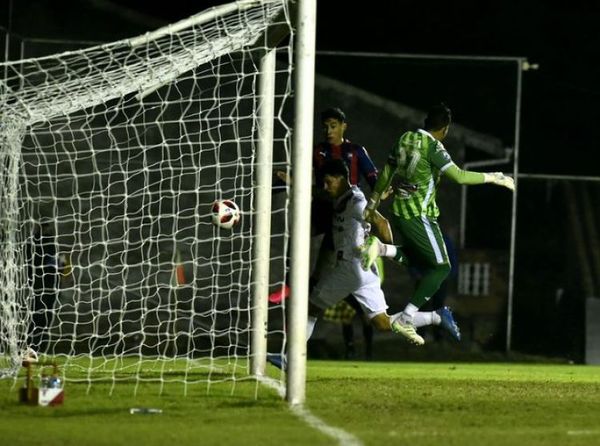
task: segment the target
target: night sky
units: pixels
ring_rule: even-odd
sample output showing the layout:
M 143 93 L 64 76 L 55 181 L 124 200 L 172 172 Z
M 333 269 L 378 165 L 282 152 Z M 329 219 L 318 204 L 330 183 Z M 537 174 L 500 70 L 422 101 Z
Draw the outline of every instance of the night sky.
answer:
M 319 0 L 317 6 L 317 51 L 526 57 L 532 63 L 538 63 L 541 69 L 523 73 L 521 136 L 521 168 L 522 172 L 596 175 L 598 157 L 592 133 L 600 116 L 595 102 L 599 96 L 600 65 L 598 61 L 600 10 L 600 3 L 591 1 L 548 2 L 540 0 L 485 2 L 466 0 L 439 2 L 373 0 L 362 6 L 330 0 Z M 514 123 L 516 67 L 514 63 L 466 62 L 449 62 L 441 60 L 352 58 L 350 57 L 317 56 L 317 71 L 404 104 L 424 110 L 432 103 L 443 100 L 453 109 L 455 120 L 474 129 L 500 137 L 507 146 L 514 146 Z M 225 3 L 221 0 L 170 0 L 168 4 L 138 0 L 91 1 L 61 0 L 48 7 L 49 0 L 13 0 L 13 31 L 29 37 L 50 37 L 110 41 L 146 32 L 150 23 L 155 27 L 182 19 L 209 7 Z M 102 20 L 101 26 L 86 25 L 81 16 L 94 16 L 97 10 L 104 10 L 107 17 L 111 17 L 110 4 L 121 4 L 144 19 L 133 25 L 135 21 Z M 36 35 L 35 20 L 44 20 L 44 36 Z M 5 25 L 8 8 L 2 8 Z
M 596 103 L 599 97 L 600 2 L 586 1 L 553 2 L 530 0 L 493 2 L 469 1 L 436 2 L 375 0 L 352 6 L 347 2 L 320 0 L 318 4 L 317 33 L 317 51 L 497 56 L 524 57 L 540 66 L 539 70 L 523 72 L 521 115 L 520 172 L 543 174 L 581 175 L 600 175 L 595 129 L 600 116 Z M 579 361 L 582 357 L 584 292 L 581 288 L 581 276 L 577 271 L 584 259 L 574 255 L 573 234 L 584 229 L 574 226 L 570 210 L 570 197 L 564 193 L 566 184 L 536 180 L 519 183 L 519 191 L 513 331 L 513 347 L 522 351 L 565 356 Z M 516 64 L 478 62 L 460 63 L 437 60 L 385 59 L 317 56 L 317 71 L 421 110 L 441 99 L 451 106 L 456 121 L 477 130 L 499 136 L 508 147 L 514 145 Z M 507 253 L 510 223 L 508 196 L 502 201 L 492 197 L 489 190 L 473 188 L 468 201 L 471 209 L 488 209 L 479 216 L 471 210 L 467 224 L 469 235 L 466 247 L 494 249 Z M 129 0 L 128 4 L 153 15 L 175 20 L 196 12 L 198 2 L 174 0 L 170 12 L 150 8 L 141 0 Z M 598 189 L 597 185 L 579 183 L 575 186 L 578 194 Z M 566 336 L 556 333 L 556 321 L 571 328 Z M 483 154 L 467 152 L 467 161 L 481 158 Z M 501 229 L 490 230 L 490 223 L 501 219 Z M 498 335 L 496 348 L 502 348 L 504 340 Z M 497 168 L 511 172 L 512 165 Z
M 538 63 L 541 69 L 523 73 L 521 136 L 521 170 L 525 172 L 599 175 L 597 148 L 592 133 L 600 116 L 598 109 L 600 71 L 598 57 L 600 46 L 600 3 L 591 1 L 550 2 L 539 0 L 491 2 L 469 1 L 440 2 L 406 1 L 370 1 L 361 6 L 327 0 L 320 0 L 318 4 L 317 35 L 317 50 L 362 52 L 526 57 L 531 63 Z M 515 68 L 513 64 L 465 62 L 461 63 L 437 61 L 352 59 L 319 56 L 316 70 L 422 110 L 436 100 L 446 100 L 453 110 L 456 120 L 475 129 L 496 134 L 511 147 L 514 142 Z M 142 0 L 125 0 L 120 3 L 147 14 L 171 21 L 196 13 L 199 5 L 208 6 L 223 3 L 218 1 L 172 0 L 168 9 L 162 5 L 153 7 Z
M 442 2 L 375 0 L 355 5 L 345 1 L 318 0 L 316 71 L 422 111 L 441 99 L 452 108 L 455 121 L 476 130 L 497 136 L 508 146 L 514 145 L 516 68 L 515 62 L 456 61 L 335 56 L 319 54 L 326 51 L 407 54 L 524 57 L 540 66 L 539 70 L 523 72 L 520 159 L 520 172 L 571 175 L 600 175 L 598 149 L 594 131 L 600 118 L 597 101 L 599 97 L 600 1 L 549 2 L 540 0 L 488 2 L 464 0 Z M 564 193 L 564 184 L 529 180 L 519 184 L 519 220 L 517 234 L 515 302 L 515 335 L 524 350 L 539 351 L 542 347 L 525 343 L 547 338 L 547 350 L 564 349 L 564 354 L 579 358 L 581 332 L 559 337 L 551 318 L 560 314 L 562 325 L 583 327 L 579 267 L 581 260 L 574 255 L 572 234 L 580 230 L 572 222 L 583 219 L 569 211 L 572 197 Z M 8 22 L 8 3 L 13 5 L 12 32 L 23 36 L 107 42 L 137 35 L 226 2 L 221 0 L 174 0 L 159 3 L 146 0 L 5 0 L 1 18 L 5 28 Z M 507 252 L 510 222 L 508 194 L 499 202 L 486 188 L 474 189 L 469 194 L 469 206 L 475 209 L 488 205 L 502 216 L 502 230 L 489 230 L 489 222 L 499 219 L 488 211 L 480 212 L 483 221 L 466 221 L 469 234 L 467 248 L 498 249 Z M 599 186 L 586 186 L 593 191 L 591 209 L 600 209 Z M 116 13 L 110 6 L 115 3 L 126 6 L 131 14 Z M 466 161 L 482 159 L 483 153 L 467 150 Z M 558 289 L 565 289 L 563 300 L 548 306 Z M 496 168 L 512 171 L 512 164 Z M 577 185 L 578 195 L 585 191 L 583 185 Z M 469 219 L 476 217 L 476 212 L 470 212 Z M 346 110 L 351 120 L 352 110 Z

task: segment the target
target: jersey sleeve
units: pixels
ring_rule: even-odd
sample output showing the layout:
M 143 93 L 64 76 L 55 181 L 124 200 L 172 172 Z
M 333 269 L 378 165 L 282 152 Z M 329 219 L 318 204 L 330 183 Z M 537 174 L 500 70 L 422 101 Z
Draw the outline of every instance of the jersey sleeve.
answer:
M 372 190 L 374 189 L 377 179 L 378 175 L 378 171 L 376 167 L 372 161 L 366 149 L 361 146 L 356 146 L 356 154 L 358 159 L 358 163 L 360 171 Z
M 429 156 L 430 162 L 438 168 L 447 177 L 458 184 L 469 185 L 481 184 L 484 183 L 484 177 L 481 173 L 463 170 L 454 164 L 449 154 L 441 142 L 437 141 L 436 144 L 431 147 Z
M 428 156 L 431 164 L 432 164 L 440 170 L 443 171 L 449 167 L 449 165 L 453 163 L 452 159 L 450 155 L 445 148 L 441 142 L 436 141 L 436 143 L 431 145 Z
M 373 193 L 380 195 L 389 188 L 396 173 L 398 165 L 396 156 L 398 148 L 402 141 L 402 137 L 398 142 L 392 149 L 389 154 L 388 158 L 385 165 L 381 172 L 378 172 L 378 177 L 376 182 L 373 188 Z
M 313 149 L 313 168 L 315 179 L 315 185 L 318 190 L 322 189 L 324 183 L 323 181 L 322 168 L 326 160 L 325 155 L 324 149 L 320 143 Z
M 459 184 L 466 185 L 473 185 L 482 184 L 485 182 L 485 178 L 483 174 L 478 172 L 469 171 L 461 169 L 453 163 L 452 163 L 443 169 L 443 173 L 449 178 L 453 181 Z

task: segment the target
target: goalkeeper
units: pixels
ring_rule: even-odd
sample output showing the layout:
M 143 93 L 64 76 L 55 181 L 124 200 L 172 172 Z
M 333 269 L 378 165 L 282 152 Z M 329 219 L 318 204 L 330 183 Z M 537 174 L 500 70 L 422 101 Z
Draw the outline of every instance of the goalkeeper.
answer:
M 424 341 L 413 328 L 412 333 L 399 325 L 400 312 L 391 316 L 387 314 L 388 305 L 381 287 L 377 269 L 375 266 L 363 270 L 361 263 L 361 251 L 360 247 L 364 245 L 367 232 L 370 228 L 363 216 L 368 201 L 358 186 L 350 185 L 347 165 L 342 159 L 327 160 L 322 167 L 323 181 L 323 190 L 333 199 L 332 237 L 337 261 L 334 267 L 324 272 L 310 293 L 307 326 L 307 340 L 311 337 L 318 319 L 326 309 L 336 304 L 349 295 L 353 295 L 372 325 L 379 331 L 392 331 L 401 335 L 413 343 L 421 345 Z M 387 239 L 392 239 L 391 229 L 387 220 L 377 210 L 372 210 L 371 215 L 373 220 L 377 222 L 379 232 Z M 267 360 L 277 367 L 285 370 L 287 366 L 286 357 L 279 354 L 267 355 Z M 430 322 L 421 325 L 440 325 L 439 320 L 436 324 L 433 312 L 419 312 L 416 316 L 421 320 Z
M 422 321 L 419 309 L 433 296 L 450 272 L 450 264 L 445 244 L 437 220 L 439 212 L 436 202 L 436 187 L 442 174 L 457 183 L 464 185 L 491 183 L 514 190 L 514 180 L 501 173 L 482 173 L 463 170 L 456 166 L 441 142 L 447 135 L 451 121 L 451 110 L 442 103 L 431 108 L 425 120 L 424 128 L 404 133 L 392 151 L 384 168 L 379 176 L 364 214 L 366 221 L 372 221 L 383 192 L 387 190 L 396 174 L 402 181 L 415 185 L 415 192 L 407 193 L 406 189 L 397 189 L 392 206 L 392 224 L 404 240 L 403 252 L 396 246 L 381 243 L 374 235 L 368 238 L 362 248 L 362 267 L 368 271 L 378 256 L 392 257 L 406 265 L 417 267 L 423 274 L 409 303 L 394 321 L 408 339 L 418 336 L 414 328 L 429 324 L 441 324 L 452 333 L 456 339 L 460 339 L 460 333 L 449 310 L 444 308 L 437 312 L 428 313 L 434 320 Z
M 350 294 L 354 296 L 373 326 L 379 331 L 393 331 L 407 337 L 414 343 L 422 344 L 423 340 L 417 335 L 410 337 L 397 327 L 395 321 L 400 315 L 389 316 L 386 311 L 388 307 L 381 286 L 376 267 L 361 269 L 361 255 L 360 248 L 364 243 L 369 226 L 364 220 L 363 215 L 367 201 L 364 195 L 358 187 L 350 185 L 346 163 L 341 160 L 330 160 L 325 163 L 322 169 L 324 181 L 324 191 L 334 200 L 333 233 L 333 244 L 337 260 L 334 268 L 323 273 L 310 295 L 307 339 L 310 338 L 316 322 L 322 311 L 337 303 Z M 377 222 L 380 233 L 388 239 L 392 238 L 391 229 L 386 219 L 374 209 L 372 219 Z M 432 316 L 428 313 L 423 316 L 433 320 Z

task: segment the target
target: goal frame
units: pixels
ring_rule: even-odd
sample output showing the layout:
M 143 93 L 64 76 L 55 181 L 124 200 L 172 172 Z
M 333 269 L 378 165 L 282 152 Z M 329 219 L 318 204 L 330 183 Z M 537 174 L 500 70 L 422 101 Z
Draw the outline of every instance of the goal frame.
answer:
M 316 18 L 316 0 L 297 0 L 290 3 L 292 35 L 296 49 L 294 55 L 294 112 L 293 139 L 291 151 L 291 170 L 294 181 L 291 191 L 291 237 L 293 262 L 290 270 L 291 280 L 294 285 L 287 325 L 288 361 L 286 399 L 292 404 L 302 404 L 305 399 L 306 353 L 306 328 L 308 293 L 310 231 L 310 213 L 306 208 L 311 199 L 311 153 L 304 148 L 312 146 L 313 132 L 314 79 Z M 256 161 L 254 234 L 255 238 L 252 260 L 252 278 L 250 328 L 251 339 L 248 355 L 250 363 L 250 373 L 257 378 L 266 374 L 269 269 L 271 228 L 271 198 L 273 159 L 273 146 L 275 87 L 275 57 L 277 45 L 284 36 L 276 29 L 268 28 L 265 32 L 266 51 L 260 60 L 257 119 L 259 141 Z M 235 2 L 218 6 L 159 30 L 126 41 L 131 47 L 146 44 L 160 37 L 171 34 L 190 26 L 196 26 L 248 5 L 261 4 L 262 0 L 239 0 Z M 174 72 L 172 78 L 164 78 L 138 92 L 138 100 L 143 98 L 176 78 L 178 74 Z

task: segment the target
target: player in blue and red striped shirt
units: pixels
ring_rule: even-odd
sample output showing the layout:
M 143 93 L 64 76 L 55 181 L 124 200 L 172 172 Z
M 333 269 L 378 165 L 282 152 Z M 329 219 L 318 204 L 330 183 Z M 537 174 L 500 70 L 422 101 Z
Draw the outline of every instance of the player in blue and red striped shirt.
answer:
M 325 234 L 323 242 L 323 249 L 332 250 L 333 246 L 331 238 L 331 220 L 333 213 L 331 201 L 328 196 L 324 193 L 322 168 L 328 160 L 337 159 L 343 160 L 348 167 L 350 184 L 360 186 L 361 178 L 365 180 L 372 190 L 377 180 L 378 172 L 367 151 L 363 146 L 351 142 L 343 136 L 347 128 L 346 116 L 340 108 L 329 108 L 321 113 L 321 119 L 325 140 L 321 142 L 315 147 L 313 155 L 313 166 L 315 178 L 315 190 L 312 208 L 312 226 L 314 235 Z
M 347 126 L 345 113 L 339 108 L 328 108 L 321 113 L 321 121 L 323 128 L 324 140 L 316 145 L 313 154 L 313 167 L 315 179 L 315 186 L 312 203 L 311 227 L 313 236 L 324 235 L 316 267 L 310 283 L 315 284 L 320 277 L 320 273 L 332 259 L 331 255 L 334 250 L 332 232 L 333 206 L 331 199 L 324 189 L 324 177 L 322 170 L 328 160 L 342 159 L 348 167 L 350 184 L 360 186 L 361 180 L 366 181 L 372 191 L 377 179 L 378 171 L 365 148 L 358 144 L 353 143 L 344 137 Z M 276 304 L 288 296 L 290 288 L 286 285 L 280 290 L 276 291 L 269 296 L 269 301 Z M 350 354 L 352 347 L 352 325 L 342 326 L 347 350 L 346 355 Z M 367 349 L 367 356 L 370 356 L 373 328 L 367 323 L 363 328 Z M 351 297 L 348 302 L 356 311 L 362 313 L 359 304 Z M 276 176 L 285 183 L 290 182 L 285 172 L 279 171 Z M 383 221 L 372 222 L 378 229 L 380 225 L 388 225 L 387 219 Z M 384 234 L 383 230 L 378 230 L 379 234 Z
M 378 172 L 367 151 L 363 146 L 356 144 L 345 138 L 347 123 L 345 114 L 340 108 L 330 108 L 321 112 L 321 121 L 325 140 L 316 145 L 313 154 L 313 166 L 315 177 L 315 192 L 312 206 L 312 220 L 313 234 L 324 234 L 318 261 L 312 278 L 313 284 L 318 280 L 320 271 L 332 257 L 330 253 L 334 250 L 332 230 L 333 207 L 330 197 L 324 193 L 322 169 L 329 160 L 340 159 L 344 161 L 348 168 L 349 174 L 349 181 L 351 185 L 361 186 L 361 180 L 366 181 L 372 191 L 377 180 Z M 363 334 L 365 341 L 365 354 L 367 359 L 371 359 L 372 351 L 373 329 L 369 320 L 363 316 L 363 310 L 352 294 L 345 300 L 359 314 L 363 321 Z M 342 323 L 342 330 L 345 347 L 345 357 L 350 360 L 354 355 L 354 345 L 353 324 Z
M 346 116 L 342 110 L 338 108 L 330 108 L 321 113 L 321 118 L 324 134 L 326 140 L 320 143 L 315 147 L 313 159 L 313 163 L 316 179 L 316 185 L 318 190 L 323 190 L 323 176 L 321 173 L 321 169 L 327 160 L 334 159 L 341 159 L 345 161 L 349 170 L 351 185 L 360 185 L 361 175 L 366 181 L 372 190 L 377 180 L 377 169 L 369 156 L 367 151 L 363 146 L 354 143 L 343 137 L 347 127 Z

